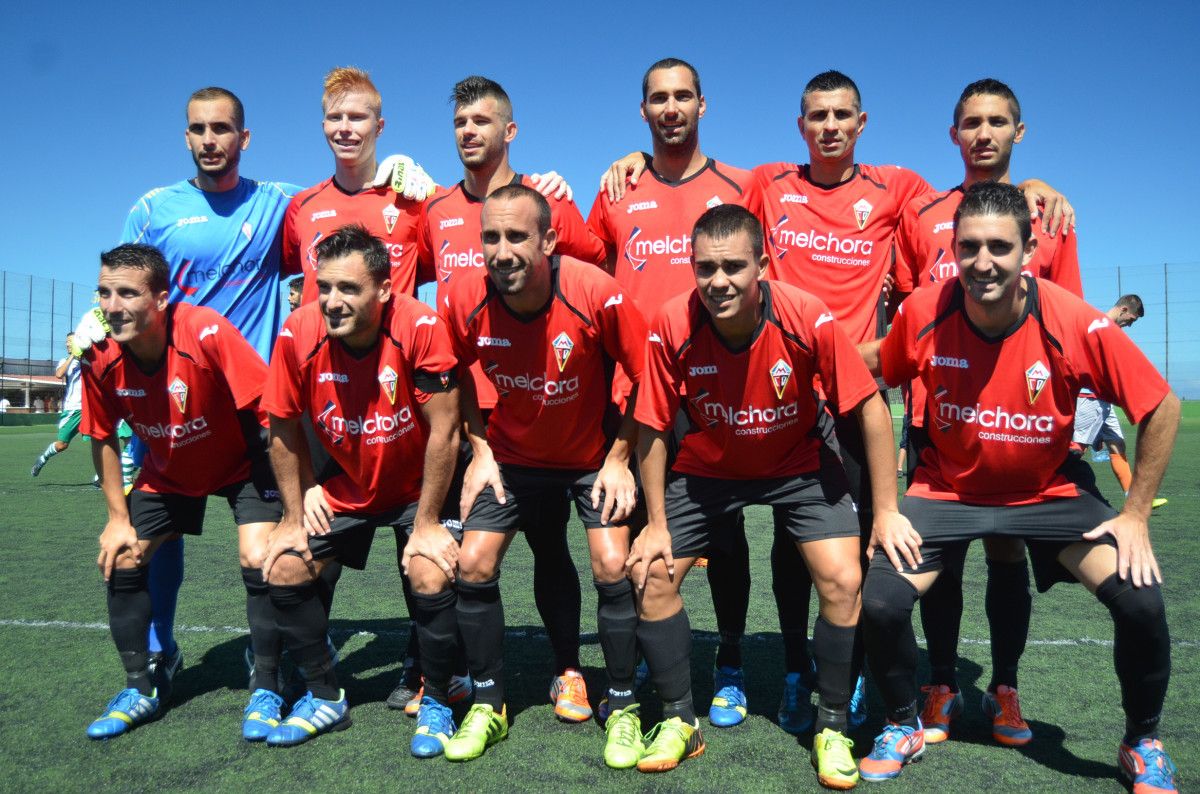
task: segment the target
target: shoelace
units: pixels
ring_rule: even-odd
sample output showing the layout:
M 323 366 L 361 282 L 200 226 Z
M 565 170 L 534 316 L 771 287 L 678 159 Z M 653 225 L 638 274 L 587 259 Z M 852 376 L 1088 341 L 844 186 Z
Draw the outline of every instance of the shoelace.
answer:
M 879 735 L 874 738 L 875 745 L 870 756 L 879 757 L 877 754 L 892 752 L 897 744 L 906 736 L 905 730 L 903 726 L 891 724 L 887 724 Z
M 142 697 L 141 693 L 135 688 L 131 688 L 122 691 L 116 695 L 107 707 L 106 712 L 119 711 L 125 713 L 129 713 Z
M 839 733 L 822 734 L 822 739 L 825 745 L 826 751 L 833 745 L 841 745 L 845 747 L 848 753 L 854 746 L 854 742 L 847 737 Z
M 247 714 L 272 710 L 277 711 L 282 701 L 278 696 L 268 690 L 259 690 L 251 699 L 245 710 Z
M 1002 693 L 1004 694 L 996 693 L 994 696 L 1000 708 L 1000 720 L 1003 724 L 1016 726 L 1020 726 L 1023 722 L 1017 694 L 1015 690 Z
M 586 702 L 585 686 L 585 682 L 582 676 L 563 676 L 559 678 L 562 683 L 560 690 L 560 697 L 564 696 L 574 702 Z
M 610 731 L 616 741 L 623 745 L 631 745 L 641 742 L 643 738 L 640 729 L 640 723 L 637 713 L 633 711 L 627 711 L 617 717 Z
M 423 708 L 420 714 L 421 719 L 419 724 L 427 727 L 430 733 L 450 735 L 454 733 L 454 728 L 451 713 L 449 709 L 436 704 L 433 708 Z
M 479 731 L 489 734 L 491 725 L 490 715 L 495 712 L 489 712 L 485 709 L 480 707 L 472 707 L 464 719 L 460 731 L 468 733 Z
M 1159 744 L 1155 742 L 1143 742 L 1143 746 L 1148 745 L 1148 749 L 1141 753 L 1146 766 L 1146 782 L 1153 786 L 1165 788 L 1172 783 L 1176 768 L 1174 764 Z
M 686 745 L 687 741 L 687 737 L 684 732 L 684 726 L 682 722 L 661 722 L 645 737 L 649 742 L 649 751 L 652 752 L 659 748 L 661 744 L 665 745 L 670 737 L 672 735 Z
M 719 672 L 715 677 L 714 685 L 719 685 L 715 697 L 719 697 L 735 703 L 740 704 L 744 697 L 744 686 L 742 677 L 735 674 L 726 674 Z
M 308 692 L 301 700 L 297 702 L 290 716 L 301 719 L 308 720 L 315 714 L 317 707 L 314 701 L 314 697 Z

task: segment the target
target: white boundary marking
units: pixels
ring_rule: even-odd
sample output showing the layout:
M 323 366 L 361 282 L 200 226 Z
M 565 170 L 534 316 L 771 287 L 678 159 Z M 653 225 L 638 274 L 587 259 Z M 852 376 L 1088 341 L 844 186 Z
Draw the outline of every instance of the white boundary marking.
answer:
M 84 622 L 57 620 L 0 619 L 0 627 L 109 631 L 109 624 L 102 622 Z M 1031 639 L 1025 644 L 1030 647 L 1112 647 L 1112 640 L 1083 637 L 1076 638 Z M 228 626 L 177 625 L 174 630 L 178 633 L 201 633 L 233 635 L 248 635 L 247 627 Z M 372 631 L 351 631 L 331 627 L 330 633 L 336 637 L 407 637 L 409 632 L 405 630 L 379 629 Z M 507 637 L 543 639 L 547 637 L 544 630 L 510 630 L 505 631 Z M 693 639 L 704 642 L 719 642 L 719 636 L 716 632 L 702 631 L 693 631 Z M 1173 648 L 1200 648 L 1200 641 L 1174 639 L 1171 643 Z M 990 639 L 960 638 L 959 644 L 970 646 L 990 646 Z M 772 633 L 747 634 L 743 640 L 754 642 L 764 642 L 775 637 Z M 581 633 L 581 641 L 586 644 L 598 642 L 595 632 Z M 925 645 L 924 638 L 918 638 L 918 645 Z

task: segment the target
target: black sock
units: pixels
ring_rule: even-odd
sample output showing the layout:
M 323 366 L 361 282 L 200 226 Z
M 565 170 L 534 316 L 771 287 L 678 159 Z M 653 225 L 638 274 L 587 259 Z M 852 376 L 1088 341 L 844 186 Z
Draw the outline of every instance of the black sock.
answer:
M 328 618 L 314 582 L 293 586 L 269 585 L 270 599 L 276 610 L 277 624 L 287 650 L 304 677 L 311 693 L 317 698 L 337 701 L 340 697 L 340 690 L 327 641 Z
M 819 697 L 814 733 L 819 733 L 827 727 L 843 734 L 847 729 L 847 707 L 855 687 L 857 675 L 854 665 L 856 639 L 860 632 L 858 626 L 842 627 L 833 625 L 819 615 L 814 626 L 813 643 L 814 654 L 817 660 L 817 686 Z
M 422 650 L 421 658 L 426 660 L 425 670 L 424 695 L 444 705 L 448 703 L 448 685 L 458 657 L 458 623 L 456 607 L 457 595 L 455 590 L 449 589 L 439 593 L 430 595 L 418 593 L 412 593 L 414 606 L 413 619 Z
M 151 617 L 151 603 L 148 587 L 148 568 L 144 566 L 139 568 L 113 570 L 107 588 L 107 602 L 111 634 L 126 673 L 126 688 L 136 688 L 141 694 L 149 696 L 155 691 L 149 675 L 148 633 Z
M 992 678 L 987 690 L 994 693 L 1000 684 L 1016 688 L 1019 662 L 1024 650 L 1028 634 L 1032 604 L 1029 571 L 1025 559 L 1015 562 L 989 561 L 985 602 L 990 631 L 992 666 Z
M 279 694 L 278 679 L 279 656 L 282 644 L 282 640 L 277 624 L 275 609 L 270 599 L 268 586 L 262 576 L 261 569 L 242 567 L 242 576 L 247 595 L 246 608 L 250 637 L 250 643 L 254 656 L 254 669 L 250 686 L 251 690 L 266 689 Z
M 581 602 L 580 579 L 567 544 L 566 526 L 568 514 L 564 509 L 561 522 L 558 515 L 542 518 L 537 526 L 526 528 L 525 536 L 534 557 L 534 589 L 535 603 L 550 640 L 554 656 L 555 675 L 561 674 L 568 668 L 580 669 L 579 657 Z M 562 505 L 569 509 L 569 503 L 564 500 Z
M 333 558 L 327 561 L 313 585 L 324 610 L 327 619 L 331 612 L 336 587 L 342 572 L 342 564 Z
M 663 620 L 654 621 L 640 620 L 637 629 L 637 638 L 649 667 L 652 680 L 663 702 L 663 714 L 664 720 L 677 716 L 689 724 L 694 724 L 696 719 L 691 690 L 690 663 L 692 636 L 686 609 L 682 609 L 676 614 Z
M 916 681 L 917 647 L 912 627 L 912 611 L 918 596 L 916 589 L 906 579 L 889 567 L 872 566 L 863 586 L 862 626 L 865 647 L 874 682 L 879 687 L 890 721 L 915 726 L 917 689 Z
M 785 657 L 785 672 L 798 673 L 806 687 L 811 689 L 815 684 L 813 665 L 808 646 L 809 604 L 811 596 L 811 577 L 802 557 L 793 540 L 776 531 L 771 550 L 772 586 L 777 607 Z
M 1095 597 L 1110 610 L 1114 623 L 1114 662 L 1121 689 L 1123 707 L 1126 719 L 1125 743 L 1131 747 L 1144 738 L 1156 738 L 1158 726 L 1170 676 L 1170 640 L 1161 591 L 1158 585 L 1137 587 L 1113 574 L 1098 587 Z
M 420 645 L 414 617 L 417 608 L 413 599 L 410 579 L 403 573 L 403 555 L 407 540 L 407 535 L 400 529 L 395 529 L 396 543 L 397 565 L 401 580 L 403 595 L 407 612 L 412 622 L 405 652 L 405 658 L 413 660 L 415 673 L 419 675 L 421 671 L 420 658 Z
M 612 710 L 622 709 L 636 702 L 634 691 L 635 670 L 637 662 L 637 642 L 636 633 L 638 621 L 631 583 L 627 578 L 613 583 L 593 582 L 597 592 L 597 625 L 600 645 L 603 651 L 608 679 L 607 697 Z
M 931 685 L 947 685 L 953 693 L 959 691 L 956 675 L 957 651 L 963 605 L 962 581 L 958 573 L 948 567 L 942 571 L 930 588 L 920 600 L 920 616 L 927 644 Z M 996 639 L 993 634 L 993 648 Z
M 744 531 L 744 515 L 739 512 L 736 518 L 738 527 L 733 536 L 735 541 L 733 547 L 727 550 L 712 549 L 708 555 L 707 576 L 720 639 L 715 662 L 717 667 L 741 668 L 742 664 L 741 642 L 745 632 L 751 585 L 749 566 L 749 550 Z
M 475 702 L 491 705 L 497 713 L 503 708 L 505 695 L 503 678 L 504 652 L 504 614 L 498 574 L 485 582 L 475 583 L 458 580 L 457 616 L 459 629 L 468 664 L 475 683 Z

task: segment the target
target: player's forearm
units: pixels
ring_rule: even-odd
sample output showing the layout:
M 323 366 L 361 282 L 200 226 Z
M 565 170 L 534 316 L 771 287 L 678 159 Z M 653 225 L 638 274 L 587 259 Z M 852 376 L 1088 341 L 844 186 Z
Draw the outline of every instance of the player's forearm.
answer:
M 71 360 L 69 357 L 57 366 L 55 372 L 55 377 L 59 379 L 64 379 Z
M 640 429 L 638 444 L 638 460 L 643 494 L 646 504 L 649 524 L 653 526 L 665 527 L 665 488 L 667 455 L 665 433 L 642 425 Z
M 307 479 L 303 477 L 304 464 L 308 459 L 306 444 L 298 418 L 284 418 L 270 416 L 270 439 L 269 452 L 271 465 L 275 475 L 285 516 L 299 520 L 303 513 L 303 495 L 305 487 L 305 480 L 313 480 L 310 463 Z
M 858 344 L 857 348 L 871 374 L 877 378 L 882 376 L 880 352 L 882 340 L 878 339 Z
M 418 527 L 439 521 L 441 507 L 445 501 L 456 465 L 459 449 L 459 418 L 457 408 L 458 395 L 455 390 L 434 397 L 423 408 L 430 430 L 426 446 L 421 490 L 415 523 Z
M 616 437 L 605 460 L 627 466 L 631 460 L 637 445 L 638 431 L 639 425 L 634 418 L 634 410 L 636 405 L 637 389 L 636 384 L 632 390 L 627 401 L 627 406 L 617 433 Z
M 897 498 L 894 475 L 895 468 L 894 437 L 890 410 L 880 394 L 875 393 L 857 406 L 855 412 L 861 426 L 872 489 L 872 502 L 876 514 L 897 509 Z
M 473 375 L 468 371 L 461 376 L 459 387 L 459 404 L 463 428 L 473 452 L 477 455 L 481 453 L 490 453 L 486 437 L 486 427 L 478 404 Z
M 1169 392 L 1159 405 L 1140 422 L 1136 448 L 1136 457 L 1131 486 L 1122 511 L 1146 519 L 1150 516 L 1152 502 L 1160 486 L 1172 453 L 1180 419 L 1180 400 L 1173 392 Z
M 105 498 L 108 517 L 108 521 L 120 520 L 129 521 L 128 505 L 125 497 L 118 437 L 114 435 L 102 441 L 94 441 L 91 445 L 95 472 L 101 479 L 101 487 Z

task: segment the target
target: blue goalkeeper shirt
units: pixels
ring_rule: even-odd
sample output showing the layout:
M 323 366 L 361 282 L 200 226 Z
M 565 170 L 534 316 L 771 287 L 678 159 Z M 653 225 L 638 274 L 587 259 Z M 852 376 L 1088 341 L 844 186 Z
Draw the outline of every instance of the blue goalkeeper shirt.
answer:
M 283 318 L 282 304 L 278 284 L 281 274 L 281 225 L 287 205 L 300 188 L 286 183 L 257 181 L 241 178 L 234 189 L 219 193 L 202 191 L 187 180 L 150 191 L 139 199 L 127 215 L 121 241 L 153 245 L 163 253 L 171 268 L 170 301 L 204 305 L 221 313 L 236 326 L 264 360 L 268 360 Z

